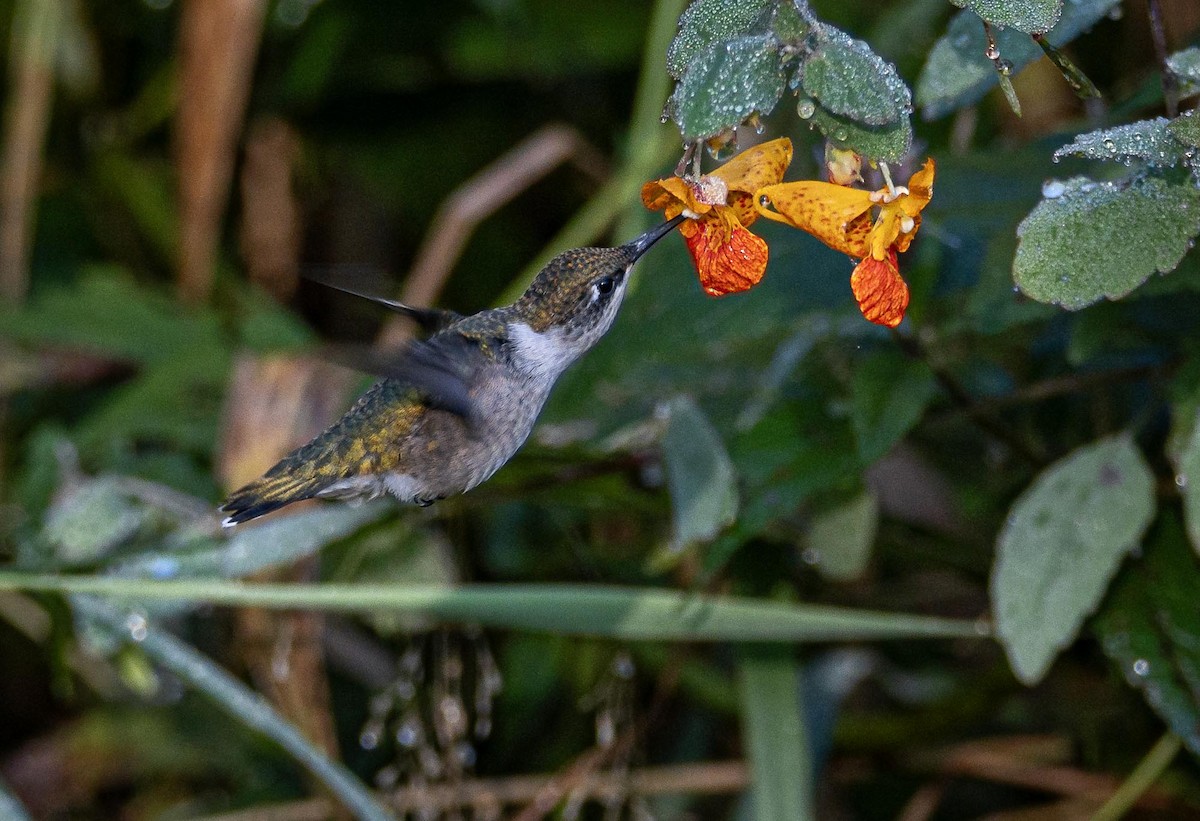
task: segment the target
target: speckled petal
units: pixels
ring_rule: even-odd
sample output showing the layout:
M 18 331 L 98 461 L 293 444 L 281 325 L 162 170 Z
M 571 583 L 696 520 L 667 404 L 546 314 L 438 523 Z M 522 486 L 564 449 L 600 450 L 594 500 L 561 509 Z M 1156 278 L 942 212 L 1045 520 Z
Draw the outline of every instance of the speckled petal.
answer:
M 852 256 L 863 257 L 870 253 L 868 238 L 871 227 L 870 211 L 872 204 L 870 198 L 871 192 L 820 181 L 808 180 L 767 186 L 759 190 L 755 206 L 761 216 L 804 230 L 834 249 Z
M 863 259 L 854 270 L 851 277 L 852 290 L 864 317 L 871 322 L 888 327 L 896 327 L 903 319 L 909 300 L 909 289 L 899 273 L 896 252 L 892 249 L 882 261 L 869 257 Z
M 721 296 L 750 289 L 762 279 L 768 259 L 768 248 L 766 242 L 742 226 L 728 210 L 723 210 L 697 223 L 700 229 L 684 238 L 697 269 L 702 287 L 710 296 Z

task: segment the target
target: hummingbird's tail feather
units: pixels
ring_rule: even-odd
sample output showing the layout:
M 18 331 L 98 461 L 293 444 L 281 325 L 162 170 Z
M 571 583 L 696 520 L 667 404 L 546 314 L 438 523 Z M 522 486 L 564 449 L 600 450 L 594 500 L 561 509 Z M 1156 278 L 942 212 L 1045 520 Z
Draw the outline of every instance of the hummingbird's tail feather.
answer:
M 302 476 L 289 472 L 272 470 L 268 474 L 233 492 L 219 509 L 228 515 L 222 522 L 223 526 L 228 527 L 259 517 L 294 502 L 312 498 L 319 494 L 326 482 L 314 476 Z

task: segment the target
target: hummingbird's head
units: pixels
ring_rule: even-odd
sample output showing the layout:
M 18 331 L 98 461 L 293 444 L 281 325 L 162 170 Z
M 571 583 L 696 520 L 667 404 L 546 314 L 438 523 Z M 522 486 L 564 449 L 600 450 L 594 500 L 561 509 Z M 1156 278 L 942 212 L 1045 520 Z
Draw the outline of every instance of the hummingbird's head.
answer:
M 541 271 L 514 307 L 520 322 L 536 335 L 538 348 L 554 349 L 553 357 L 564 367 L 594 345 L 612 325 L 623 300 L 632 266 L 656 241 L 667 234 L 683 220 L 682 216 L 659 225 L 628 243 L 614 248 L 584 248 L 567 251 L 555 257 Z

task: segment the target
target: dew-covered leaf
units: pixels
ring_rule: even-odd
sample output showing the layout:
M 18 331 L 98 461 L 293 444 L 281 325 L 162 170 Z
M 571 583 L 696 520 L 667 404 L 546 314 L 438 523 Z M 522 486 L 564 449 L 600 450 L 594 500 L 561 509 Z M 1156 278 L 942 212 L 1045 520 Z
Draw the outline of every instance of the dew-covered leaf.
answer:
M 185 550 L 147 552 L 114 566 L 111 571 L 116 575 L 166 579 L 207 577 L 222 578 L 240 578 L 274 567 L 283 566 L 315 553 L 322 547 L 345 537 L 382 517 L 392 506 L 383 502 L 358 506 L 328 504 L 271 519 L 250 527 L 235 527 L 227 539 L 198 539 Z
M 829 112 L 869 126 L 886 126 L 911 113 L 911 93 L 892 65 L 875 54 L 867 44 L 829 26 L 821 26 L 817 45 L 801 69 L 803 90 Z
M 1078 449 L 1043 472 L 1014 504 L 999 538 L 990 586 L 996 631 L 1017 677 L 1029 685 L 1040 681 L 1058 652 L 1073 641 L 1085 617 L 1096 608 L 1123 557 L 1137 546 L 1154 513 L 1153 475 L 1130 438 L 1119 435 Z
M 1180 96 L 1186 98 L 1200 93 L 1200 47 L 1191 47 L 1171 55 L 1167 60 L 1167 67 L 1178 79 Z
M 812 553 L 817 569 L 823 576 L 838 581 L 849 581 L 859 577 L 868 565 L 878 525 L 879 507 L 875 497 L 870 492 L 863 492 L 857 497 L 817 514 L 813 517 L 807 537 L 807 547 Z
M 1031 33 L 1045 33 L 1057 23 L 1062 9 L 1062 0 L 954 0 L 956 5 L 965 6 L 990 23 L 1002 27 L 1010 27 L 1022 32 Z
M 152 511 L 132 498 L 115 477 L 97 477 L 80 483 L 67 489 L 48 510 L 42 534 L 52 548 L 56 565 L 71 567 L 96 563 L 121 546 L 135 539 L 152 519 Z
M 1013 266 L 1014 279 L 1022 291 L 1034 299 L 1076 310 L 1105 297 L 1112 300 L 1124 296 L 1156 272 L 1167 273 L 1180 263 L 1200 229 L 1200 191 L 1191 182 L 1173 182 L 1154 176 L 1101 184 L 1080 176 L 1063 182 L 1053 181 L 1043 187 L 1044 198 L 1017 228 L 1019 243 Z
M 662 443 L 663 455 L 672 505 L 673 532 L 671 543 L 675 549 L 710 540 L 733 522 L 737 514 L 738 500 L 735 470 L 723 442 L 704 414 L 689 397 L 677 397 L 668 404 L 668 422 Z
M 700 53 L 690 64 L 671 97 L 669 107 L 685 141 L 705 139 L 737 126 L 754 113 L 769 114 L 784 91 L 784 76 L 781 70 L 780 41 L 772 34 L 748 35 L 717 43 Z
M 905 116 L 890 125 L 879 127 L 870 127 L 838 115 L 818 106 L 805 110 L 811 123 L 817 127 L 827 139 L 839 148 L 848 148 L 871 160 L 889 162 L 898 162 L 907 154 L 912 143 L 912 131 L 909 117 Z
M 864 464 L 870 464 L 883 455 L 910 430 L 916 425 L 936 391 L 936 379 L 926 363 L 911 359 L 897 352 L 888 352 L 870 358 L 855 367 L 852 386 L 852 422 L 860 460 Z
M 1176 518 L 1164 516 L 1140 563 L 1134 564 L 1118 583 L 1093 625 L 1106 653 L 1133 687 L 1140 689 L 1150 706 L 1195 755 L 1200 756 L 1200 607 L 1200 566 L 1189 550 Z
M 1167 128 L 1173 138 L 1188 149 L 1200 148 L 1200 117 L 1193 109 L 1168 122 Z M 1193 158 L 1196 152 L 1192 150 L 1188 159 Z
M 994 64 L 985 54 L 988 45 L 979 16 L 970 10 L 965 10 L 953 18 L 946 33 L 932 48 L 916 84 L 916 100 L 927 120 L 937 118 L 978 100 L 998 82 L 998 76 Z M 1119 0 L 1080 0 L 1064 4 L 1060 20 L 1046 36 L 1054 45 L 1061 46 L 1078 37 L 1119 4 Z M 1020 70 L 1043 53 L 1029 36 L 1013 28 L 993 30 L 1001 58 L 1012 63 L 1014 71 Z
M 1172 133 L 1167 118 L 1160 117 L 1114 127 L 1102 129 L 1078 135 L 1072 142 L 1056 150 L 1053 156 L 1056 161 L 1068 156 L 1076 156 L 1089 159 L 1108 160 L 1128 164 L 1133 160 L 1143 161 L 1153 166 L 1173 166 L 1182 161 L 1185 148 Z
M 764 18 L 776 4 L 776 0 L 694 0 L 679 18 L 679 29 L 667 52 L 667 71 L 674 79 L 682 79 L 688 70 L 690 64 L 699 54 L 715 45 L 751 32 L 759 26 Z

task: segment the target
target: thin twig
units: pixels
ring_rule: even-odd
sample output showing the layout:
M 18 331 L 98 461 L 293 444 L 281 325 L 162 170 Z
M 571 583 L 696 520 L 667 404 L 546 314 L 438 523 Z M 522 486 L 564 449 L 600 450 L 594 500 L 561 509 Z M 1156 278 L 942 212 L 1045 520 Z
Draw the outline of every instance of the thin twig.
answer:
M 1181 749 L 1182 743 L 1180 738 L 1170 732 L 1163 735 L 1130 775 L 1096 813 L 1091 821 L 1116 821 L 1132 808 L 1161 775 Z
M 593 774 L 581 786 L 588 796 L 603 799 L 616 794 L 651 795 L 716 795 L 740 792 L 748 786 L 748 773 L 742 761 L 724 761 L 674 765 L 637 769 L 625 774 Z M 535 797 L 553 775 L 530 775 L 469 780 L 453 785 L 396 789 L 390 796 L 398 809 L 409 807 L 440 812 L 479 805 L 486 802 L 492 806 L 524 803 Z M 254 808 L 200 818 L 195 821 L 321 821 L 328 818 L 331 806 L 327 799 L 318 798 Z
M 1160 6 L 1160 0 L 1147 0 L 1147 10 L 1151 34 L 1157 60 L 1159 64 L 1161 73 L 1165 107 L 1168 117 L 1175 118 L 1178 114 L 1178 106 L 1179 94 L 1178 79 L 1170 68 L 1167 61 L 1167 50 L 1166 33 Z
M 954 375 L 932 361 L 928 351 L 915 336 L 893 331 L 893 337 L 903 352 L 909 356 L 926 364 L 953 403 L 961 408 L 978 427 L 1008 445 L 1016 453 L 1032 465 L 1039 467 L 1045 465 L 1048 459 L 1045 453 L 1015 430 L 980 406 Z
M 549 125 L 534 133 L 454 190 L 444 201 L 435 215 L 403 286 L 400 298 L 403 302 L 423 306 L 431 304 L 438 296 L 473 232 L 482 221 L 565 162 L 570 161 L 597 179 L 607 175 L 604 161 L 596 150 L 574 129 L 564 125 Z M 410 335 L 411 327 L 403 317 L 390 318 L 380 333 L 379 346 L 387 348 L 396 347 Z

